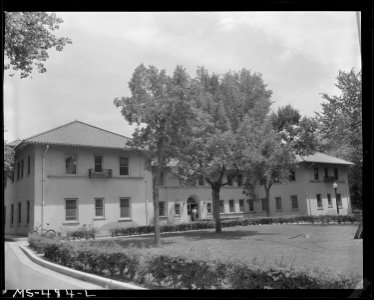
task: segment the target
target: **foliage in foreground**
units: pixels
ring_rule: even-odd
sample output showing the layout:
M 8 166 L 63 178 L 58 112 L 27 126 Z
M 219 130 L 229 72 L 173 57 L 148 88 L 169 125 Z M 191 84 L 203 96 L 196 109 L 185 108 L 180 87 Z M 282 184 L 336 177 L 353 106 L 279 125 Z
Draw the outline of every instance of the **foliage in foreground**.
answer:
M 330 273 L 301 271 L 285 266 L 271 267 L 267 269 L 261 269 L 256 266 L 233 263 L 225 263 L 217 261 L 211 261 L 195 260 L 182 257 L 172 257 L 165 255 L 141 255 L 133 248 L 123 248 L 115 243 L 103 246 L 86 243 L 80 244 L 53 239 L 43 238 L 32 234 L 29 238 L 30 248 L 40 253 L 44 253 L 46 258 L 56 263 L 72 268 L 123 281 L 130 281 L 151 287 L 182 289 L 321 289 L 354 288 L 360 280 L 359 276 L 353 274 L 349 275 L 334 275 Z

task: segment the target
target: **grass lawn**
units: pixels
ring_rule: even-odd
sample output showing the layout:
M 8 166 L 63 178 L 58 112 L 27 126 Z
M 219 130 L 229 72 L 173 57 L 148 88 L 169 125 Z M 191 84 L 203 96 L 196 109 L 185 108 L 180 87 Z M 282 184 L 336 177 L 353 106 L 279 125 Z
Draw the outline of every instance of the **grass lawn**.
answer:
M 362 277 L 363 267 L 363 259 L 362 240 L 357 240 L 353 238 L 358 225 L 327 225 L 287 224 L 283 225 L 272 225 L 242 226 L 223 228 L 223 234 L 217 234 L 212 230 L 181 233 L 162 234 L 162 248 L 153 247 L 153 235 L 144 237 L 115 238 L 90 242 L 104 244 L 115 242 L 124 247 L 137 247 L 140 252 L 163 254 L 208 260 L 234 261 L 249 264 L 254 264 L 265 267 L 272 266 L 277 266 L 281 263 L 288 265 L 292 265 L 297 269 L 310 269 L 329 270 L 334 274 L 342 273 L 347 274 L 353 272 Z

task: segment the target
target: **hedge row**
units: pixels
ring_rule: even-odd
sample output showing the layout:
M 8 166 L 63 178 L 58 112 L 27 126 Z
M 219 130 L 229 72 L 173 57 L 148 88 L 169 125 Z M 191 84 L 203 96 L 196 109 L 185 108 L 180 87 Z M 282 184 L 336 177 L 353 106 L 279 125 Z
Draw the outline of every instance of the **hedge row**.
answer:
M 72 268 L 124 281 L 130 281 L 152 287 L 183 289 L 306 289 L 319 289 L 354 288 L 359 282 L 359 276 L 345 276 L 322 273 L 315 275 L 302 271 L 297 271 L 291 268 L 285 267 L 278 269 L 272 267 L 266 270 L 251 266 L 211 261 L 193 260 L 181 257 L 173 257 L 162 255 L 141 255 L 131 248 L 125 249 L 116 244 L 104 246 L 94 246 L 86 243 L 78 244 L 71 242 L 63 242 L 59 240 L 44 238 L 35 235 L 29 237 L 30 248 L 45 254 L 45 258 L 57 263 Z
M 281 217 L 252 218 L 242 218 L 226 220 L 225 219 L 221 220 L 221 226 L 224 227 L 242 226 L 263 224 L 284 223 L 296 223 L 303 222 L 314 223 L 319 222 L 325 224 L 333 222 L 341 223 L 344 222 L 353 223 L 361 221 L 361 215 L 334 215 L 312 216 Z M 215 227 L 214 223 L 211 219 L 210 221 L 203 221 L 187 223 L 182 223 L 174 225 L 166 225 L 160 226 L 160 232 L 171 232 L 193 230 L 197 230 L 213 228 Z M 112 236 L 124 236 L 146 234 L 154 232 L 154 226 L 137 226 L 139 227 L 119 228 L 111 228 L 110 231 Z

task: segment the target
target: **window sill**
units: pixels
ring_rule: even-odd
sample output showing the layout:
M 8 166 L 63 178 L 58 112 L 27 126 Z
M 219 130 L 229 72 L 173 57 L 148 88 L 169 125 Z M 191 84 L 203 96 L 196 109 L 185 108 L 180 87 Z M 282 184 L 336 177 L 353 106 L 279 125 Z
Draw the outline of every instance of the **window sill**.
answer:
M 333 208 L 333 206 L 331 205 L 329 205 L 328 208 Z
M 323 208 L 317 208 L 317 210 L 323 210 Z
M 75 226 L 73 225 L 78 225 L 81 223 L 78 221 L 66 221 L 61 224 L 63 225 L 70 225 Z
M 121 218 L 117 221 L 120 222 L 125 222 L 132 221 L 132 219 L 128 217 L 126 218 Z
M 159 216 L 159 218 L 166 219 L 168 217 L 166 216 Z
M 299 211 L 298 207 L 297 209 L 290 209 L 293 211 Z
M 99 220 L 106 220 L 106 218 L 104 217 L 94 217 L 93 219 L 94 221 Z

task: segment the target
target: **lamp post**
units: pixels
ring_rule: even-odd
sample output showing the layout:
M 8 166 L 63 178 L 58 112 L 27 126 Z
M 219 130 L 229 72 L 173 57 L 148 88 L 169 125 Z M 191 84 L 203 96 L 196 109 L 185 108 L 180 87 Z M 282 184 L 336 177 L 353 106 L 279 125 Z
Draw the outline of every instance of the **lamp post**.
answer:
M 334 182 L 333 185 L 333 187 L 335 191 L 335 195 L 337 210 L 337 214 L 339 214 L 339 206 L 337 196 L 337 188 L 338 186 L 336 182 Z

